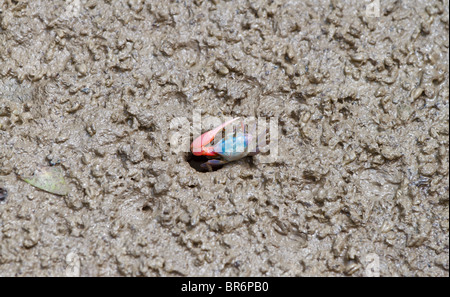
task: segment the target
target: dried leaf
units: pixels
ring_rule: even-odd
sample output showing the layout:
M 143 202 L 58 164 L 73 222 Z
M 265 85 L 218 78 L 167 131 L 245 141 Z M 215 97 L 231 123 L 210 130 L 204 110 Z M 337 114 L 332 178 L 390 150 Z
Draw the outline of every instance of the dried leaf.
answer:
M 63 173 L 60 167 L 43 167 L 38 169 L 32 177 L 22 177 L 22 179 L 33 186 L 53 194 L 64 196 L 68 194 L 69 190 L 64 178 Z

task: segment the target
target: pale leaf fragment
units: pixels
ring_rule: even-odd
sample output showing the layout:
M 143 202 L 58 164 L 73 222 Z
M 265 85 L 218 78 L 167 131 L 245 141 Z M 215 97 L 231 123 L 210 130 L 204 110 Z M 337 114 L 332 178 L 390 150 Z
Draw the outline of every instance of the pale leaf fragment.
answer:
M 64 196 L 68 194 L 69 189 L 65 181 L 63 173 L 60 167 L 54 166 L 56 167 L 43 167 L 38 169 L 32 177 L 22 177 L 22 179 L 33 186 L 53 194 Z

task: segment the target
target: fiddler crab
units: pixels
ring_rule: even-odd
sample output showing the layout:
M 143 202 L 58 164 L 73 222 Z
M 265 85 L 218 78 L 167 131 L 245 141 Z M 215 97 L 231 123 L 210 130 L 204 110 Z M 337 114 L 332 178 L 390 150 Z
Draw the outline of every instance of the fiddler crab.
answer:
M 205 156 L 211 159 L 201 165 L 202 168 L 206 168 L 211 172 L 214 167 L 220 166 L 230 162 L 238 160 L 247 156 L 252 156 L 258 154 L 261 148 L 266 145 L 266 134 L 267 130 L 264 131 L 256 138 L 256 123 L 248 134 L 244 127 L 244 123 L 242 121 L 242 128 L 240 131 L 236 131 L 235 126 L 232 132 L 227 134 L 222 138 L 215 139 L 218 135 L 222 136 L 222 130 L 227 126 L 238 120 L 240 118 L 234 118 L 207 132 L 196 138 L 191 145 L 191 152 L 196 156 Z

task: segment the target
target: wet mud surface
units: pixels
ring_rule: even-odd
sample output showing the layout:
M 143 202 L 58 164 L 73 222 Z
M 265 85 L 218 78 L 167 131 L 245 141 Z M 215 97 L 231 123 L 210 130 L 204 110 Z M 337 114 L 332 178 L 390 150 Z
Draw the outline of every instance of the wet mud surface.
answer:
M 449 276 L 449 101 L 448 42 L 449 24 L 448 1 L 380 1 L 379 18 L 366 15 L 366 1 L 141 1 L 27 1 L 1 0 L 0 13 L 0 276 L 366 276 Z M 190 165 L 188 153 L 172 153 L 170 145 L 170 121 L 183 116 L 192 122 L 194 110 L 199 108 L 204 116 L 278 117 L 280 133 L 277 162 L 263 163 L 260 155 L 230 163 L 213 172 L 198 172 Z M 32 174 L 38 167 L 61 166 L 70 189 L 68 196 L 58 196 L 36 189 L 17 177 Z

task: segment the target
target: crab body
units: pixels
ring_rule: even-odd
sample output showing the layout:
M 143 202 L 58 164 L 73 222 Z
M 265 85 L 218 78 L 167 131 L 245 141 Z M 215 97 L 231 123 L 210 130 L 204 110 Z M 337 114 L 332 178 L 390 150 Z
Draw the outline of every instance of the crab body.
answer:
M 212 167 L 220 166 L 229 162 L 238 160 L 247 156 L 251 156 L 259 153 L 259 145 L 262 144 L 261 140 L 263 139 L 265 144 L 265 132 L 259 136 L 260 143 L 254 143 L 256 139 L 253 133 L 238 132 L 226 134 L 224 138 L 217 139 L 215 144 L 211 144 L 217 135 L 227 126 L 240 118 L 236 118 L 222 124 L 214 129 L 203 134 L 194 140 L 191 146 L 192 153 L 197 156 L 206 156 L 211 159 L 200 165 L 212 172 Z
M 247 156 L 250 152 L 248 150 L 249 143 L 252 139 L 252 135 L 248 134 L 241 133 L 237 133 L 236 136 L 233 136 L 222 139 L 214 146 L 214 151 L 216 155 L 228 161 L 235 161 Z

